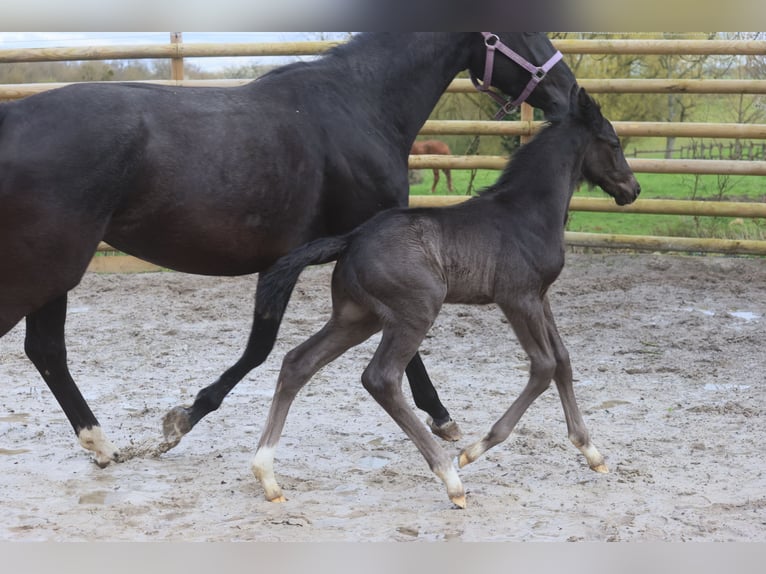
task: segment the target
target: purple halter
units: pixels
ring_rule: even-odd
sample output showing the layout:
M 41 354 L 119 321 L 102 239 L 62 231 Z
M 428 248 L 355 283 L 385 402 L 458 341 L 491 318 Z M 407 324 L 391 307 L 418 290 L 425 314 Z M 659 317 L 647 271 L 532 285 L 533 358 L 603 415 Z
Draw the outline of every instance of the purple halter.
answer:
M 508 115 L 512 108 L 516 107 L 523 103 L 549 71 L 562 57 L 561 52 L 557 50 L 546 63 L 539 67 L 532 64 L 500 41 L 498 36 L 490 32 L 480 32 L 484 37 L 487 50 L 486 55 L 483 83 L 480 85 L 475 75 L 471 72 L 471 79 L 476 89 L 489 95 L 501 106 L 495 116 L 496 120 Z M 531 73 L 531 78 L 524 90 L 515 100 L 511 101 L 511 98 L 504 99 L 500 94 L 491 90 L 491 84 L 495 52 L 497 49 L 504 55 Z

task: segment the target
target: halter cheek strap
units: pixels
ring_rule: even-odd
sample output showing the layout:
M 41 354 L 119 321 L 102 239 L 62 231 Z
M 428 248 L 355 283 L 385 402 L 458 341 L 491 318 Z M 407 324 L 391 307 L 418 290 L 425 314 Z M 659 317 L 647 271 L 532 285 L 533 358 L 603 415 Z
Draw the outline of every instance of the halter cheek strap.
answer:
M 525 101 L 540 82 L 544 79 L 548 72 L 563 56 L 558 50 L 541 66 L 535 66 L 500 41 L 498 35 L 488 32 L 482 32 L 487 50 L 482 84 L 479 83 L 475 75 L 471 72 L 471 79 L 476 89 L 491 96 L 501 107 L 494 119 L 500 119 L 510 113 L 511 109 L 518 106 Z M 498 93 L 491 90 L 491 85 L 495 53 L 498 51 L 531 73 L 531 77 L 522 93 L 514 100 L 504 98 Z

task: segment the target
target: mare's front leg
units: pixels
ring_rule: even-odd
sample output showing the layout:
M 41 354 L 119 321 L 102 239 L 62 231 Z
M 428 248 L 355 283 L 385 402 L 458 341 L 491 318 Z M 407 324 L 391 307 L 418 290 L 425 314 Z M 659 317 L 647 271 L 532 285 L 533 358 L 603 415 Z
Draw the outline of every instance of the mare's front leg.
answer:
M 572 372 L 569 354 L 561 339 L 555 324 L 547 295 L 544 300 L 544 309 L 549 340 L 556 360 L 556 370 L 554 374 L 554 378 L 563 408 L 567 425 L 569 439 L 584 455 L 591 469 L 600 473 L 607 473 L 608 469 L 603 457 L 592 443 L 587 429 L 575 399 L 572 381 Z
M 421 410 L 428 413 L 427 423 L 433 434 L 445 440 L 452 441 L 459 441 L 462 437 L 462 433 L 457 423 L 451 418 L 447 409 L 443 406 L 426 370 L 419 353 L 416 353 L 407 365 L 406 373 L 415 404 Z
M 119 450 L 106 438 L 96 418 L 72 378 L 67 365 L 67 353 L 65 343 L 65 326 L 67 303 L 67 296 L 64 294 L 26 316 L 25 352 L 40 373 L 65 413 L 79 439 L 80 443 L 84 448 L 94 452 L 96 463 L 104 469 L 110 462 L 119 460 Z

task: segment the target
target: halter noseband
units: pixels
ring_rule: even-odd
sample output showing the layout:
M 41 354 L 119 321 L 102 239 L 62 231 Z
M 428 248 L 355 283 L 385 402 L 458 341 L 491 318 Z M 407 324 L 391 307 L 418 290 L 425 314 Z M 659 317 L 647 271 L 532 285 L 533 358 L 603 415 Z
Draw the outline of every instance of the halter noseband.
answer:
M 539 67 L 532 64 L 500 41 L 498 36 L 490 32 L 481 32 L 485 40 L 486 51 L 485 67 L 481 85 L 472 71 L 469 75 L 476 89 L 491 96 L 501 107 L 495 115 L 495 119 L 500 119 L 510 113 L 511 109 L 523 103 L 536 87 L 545 77 L 547 73 L 562 57 L 561 52 L 557 50 L 549 60 Z M 497 49 L 504 55 L 531 73 L 531 78 L 522 93 L 514 100 L 510 98 L 505 99 L 499 94 L 491 90 L 491 84 L 495 52 Z

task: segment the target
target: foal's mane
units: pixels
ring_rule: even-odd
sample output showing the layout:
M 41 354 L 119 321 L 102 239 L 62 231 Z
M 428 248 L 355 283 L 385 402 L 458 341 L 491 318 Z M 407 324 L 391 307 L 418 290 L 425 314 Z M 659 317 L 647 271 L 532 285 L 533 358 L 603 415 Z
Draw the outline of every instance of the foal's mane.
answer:
M 550 166 L 545 163 L 545 159 L 553 157 L 560 149 L 572 140 L 563 136 L 562 131 L 576 131 L 584 128 L 595 129 L 588 122 L 587 113 L 585 118 L 581 110 L 577 108 L 576 97 L 571 106 L 570 110 L 559 116 L 551 118 L 535 136 L 531 141 L 517 149 L 496 182 L 480 191 L 479 195 L 493 196 L 501 192 L 507 192 L 513 189 L 531 187 L 539 179 L 541 171 L 545 171 Z M 597 113 L 600 114 L 600 107 L 598 103 L 588 96 Z

